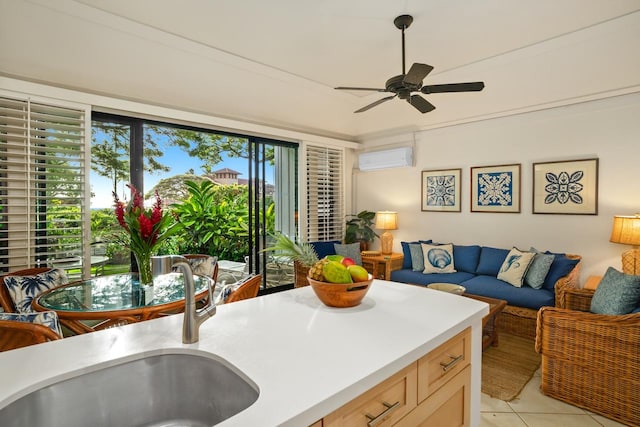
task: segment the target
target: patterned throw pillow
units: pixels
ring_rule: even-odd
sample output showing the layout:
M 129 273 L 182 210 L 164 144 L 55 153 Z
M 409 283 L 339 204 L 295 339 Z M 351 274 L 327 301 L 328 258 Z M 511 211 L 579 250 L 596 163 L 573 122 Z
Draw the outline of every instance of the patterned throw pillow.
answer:
M 534 259 L 533 259 L 525 276 L 524 283 L 533 288 L 538 289 L 542 288 L 545 279 L 555 258 L 556 255 L 540 253 L 532 247 L 529 251 L 535 253 Z
M 453 248 L 452 244 L 437 245 L 421 244 L 423 255 L 424 268 L 423 273 L 427 274 L 432 273 L 452 273 L 456 272 L 454 267 Z
M 498 279 L 506 282 L 516 287 L 521 287 L 526 273 L 535 255 L 534 253 L 521 251 L 514 247 L 508 254 L 499 271 L 497 277 Z
M 630 313 L 637 307 L 640 300 L 640 276 L 625 274 L 616 270 L 612 267 L 609 267 L 599 284 L 592 298 L 590 310 L 593 313 L 615 315 L 621 315 Z
M 190 258 L 188 260 L 192 270 L 193 274 L 200 276 L 207 277 L 211 278 L 214 274 L 215 268 L 217 261 L 217 257 L 207 256 L 198 257 Z
M 68 283 L 68 279 L 63 269 L 52 269 L 51 270 L 32 276 L 5 276 L 4 281 L 18 313 L 30 313 L 34 312 L 31 306 L 32 300 L 39 295 L 44 292 L 55 287 Z
M 362 261 L 360 249 L 360 242 L 348 244 L 334 244 L 334 248 L 337 255 L 342 255 L 340 256 L 348 257 L 353 259 L 357 265 L 362 265 Z
M 47 311 L 43 312 L 23 313 L 0 313 L 0 320 L 17 321 L 40 324 L 48 327 L 62 337 L 62 331 L 58 319 L 57 313 L 53 311 Z
M 425 269 L 424 262 L 424 256 L 422 250 L 421 244 L 417 243 L 410 243 L 409 246 L 411 258 L 412 268 L 413 271 L 417 271 L 421 272 Z

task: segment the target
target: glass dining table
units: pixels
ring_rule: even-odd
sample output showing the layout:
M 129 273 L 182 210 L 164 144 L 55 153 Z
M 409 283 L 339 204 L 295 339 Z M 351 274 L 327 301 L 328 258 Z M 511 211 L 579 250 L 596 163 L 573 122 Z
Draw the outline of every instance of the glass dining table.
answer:
M 152 319 L 166 315 L 178 313 L 184 311 L 184 282 L 182 273 L 170 273 L 154 278 L 153 286 L 140 287 L 135 273 L 95 277 L 59 286 L 43 293 L 34 299 L 32 306 L 37 311 L 55 311 L 58 315 L 61 324 L 76 334 L 92 332 L 110 327 Z M 213 279 L 207 277 L 194 275 L 196 301 L 206 298 Z

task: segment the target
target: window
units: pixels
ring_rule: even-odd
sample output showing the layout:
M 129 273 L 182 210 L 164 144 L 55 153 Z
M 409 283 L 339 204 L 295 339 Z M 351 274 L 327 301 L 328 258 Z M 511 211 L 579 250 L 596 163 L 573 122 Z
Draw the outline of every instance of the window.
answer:
M 57 261 L 62 260 L 79 267 L 83 258 L 85 226 L 89 221 L 86 205 L 87 196 L 85 182 L 86 173 L 85 110 L 34 102 L 29 100 L 0 97 L 0 271 L 4 272 L 41 265 L 52 265 Z
M 306 183 L 306 202 L 307 216 L 305 241 L 318 241 L 339 240 L 343 239 L 344 221 L 344 181 L 343 177 L 344 163 L 344 153 L 342 149 L 313 146 L 307 146 L 306 153 L 307 178 Z

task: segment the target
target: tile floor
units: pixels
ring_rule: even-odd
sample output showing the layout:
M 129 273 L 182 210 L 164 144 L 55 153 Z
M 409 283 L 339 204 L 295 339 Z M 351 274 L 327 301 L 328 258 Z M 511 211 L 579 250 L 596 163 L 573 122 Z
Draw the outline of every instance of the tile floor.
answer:
M 540 371 L 539 369 L 517 398 L 510 402 L 505 402 L 482 393 L 481 408 L 481 422 L 480 427 L 624 427 L 624 425 L 544 395 L 540 391 Z

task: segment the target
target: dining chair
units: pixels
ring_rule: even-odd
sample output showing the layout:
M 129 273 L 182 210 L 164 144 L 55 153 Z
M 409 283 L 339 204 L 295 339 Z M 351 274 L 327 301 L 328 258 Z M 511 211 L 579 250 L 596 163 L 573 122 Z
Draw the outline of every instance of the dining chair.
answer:
M 6 351 L 40 343 L 57 340 L 62 338 L 62 333 L 56 312 L 51 311 L 25 314 L 13 313 L 0 313 L 0 351 Z
M 4 312 L 9 313 L 16 313 L 18 310 L 14 301 L 5 282 L 5 279 L 14 276 L 26 277 L 31 276 L 35 276 L 51 270 L 51 267 L 37 267 L 35 268 L 31 268 L 19 270 L 1 275 L 0 276 L 0 304 Z
M 217 257 L 203 254 L 184 254 L 183 257 L 188 260 L 194 274 L 201 275 L 210 276 L 215 284 L 218 274 L 218 268 Z
M 256 297 L 258 293 L 260 285 L 262 281 L 262 275 L 258 274 L 259 275 L 252 276 L 248 278 L 238 286 L 235 290 L 231 291 L 225 299 L 224 303 L 229 303 Z

